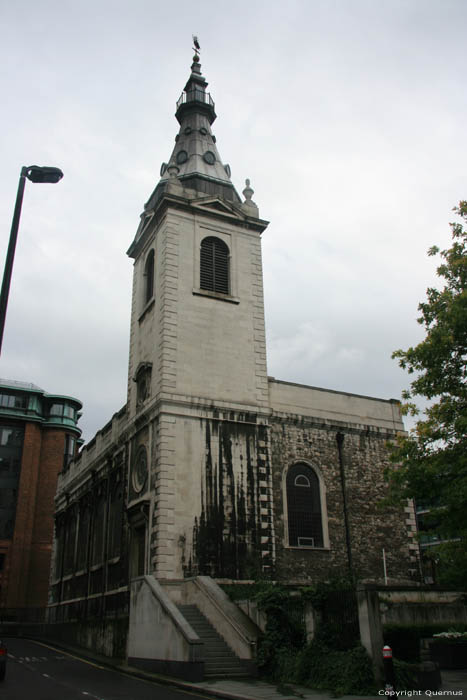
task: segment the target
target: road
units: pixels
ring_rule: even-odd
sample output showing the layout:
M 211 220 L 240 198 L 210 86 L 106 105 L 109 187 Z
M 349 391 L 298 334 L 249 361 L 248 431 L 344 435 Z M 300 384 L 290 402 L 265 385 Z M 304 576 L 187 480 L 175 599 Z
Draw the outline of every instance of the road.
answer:
M 126 675 L 110 669 L 85 661 L 49 646 L 27 640 L 10 638 L 4 640 L 8 649 L 8 661 L 5 681 L 0 683 L 0 700 L 187 700 L 207 697 L 202 695 L 175 689 Z

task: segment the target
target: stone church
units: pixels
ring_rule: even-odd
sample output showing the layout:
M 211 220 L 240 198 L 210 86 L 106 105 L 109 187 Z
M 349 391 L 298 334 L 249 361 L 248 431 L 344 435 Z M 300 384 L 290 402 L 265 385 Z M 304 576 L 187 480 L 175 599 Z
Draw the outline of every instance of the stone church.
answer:
M 270 579 L 302 584 L 349 573 L 359 580 L 382 580 L 385 566 L 390 579 L 413 579 L 418 570 L 417 545 L 410 540 L 415 525 L 411 511 L 382 510 L 378 503 L 385 494 L 384 469 L 389 464 L 387 444 L 403 427 L 398 402 L 280 381 L 267 375 L 261 244 L 268 222 L 260 217 L 248 179 L 241 198 L 232 183 L 229 165 L 223 164 L 212 128 L 217 115 L 196 51 L 190 76 L 175 109 L 179 127 L 171 157 L 161 166 L 160 179 L 146 204 L 128 255 L 134 262 L 127 402 L 81 451 L 59 476 L 56 504 L 54 557 L 50 593 L 50 619 L 55 622 L 130 613 L 130 638 L 133 597 L 141 594 L 141 588 L 132 589 L 132 581 L 146 581 L 152 590 L 146 595 L 181 602 L 177 584 L 198 579 L 205 581 Z M 138 644 L 130 656 L 142 657 Z

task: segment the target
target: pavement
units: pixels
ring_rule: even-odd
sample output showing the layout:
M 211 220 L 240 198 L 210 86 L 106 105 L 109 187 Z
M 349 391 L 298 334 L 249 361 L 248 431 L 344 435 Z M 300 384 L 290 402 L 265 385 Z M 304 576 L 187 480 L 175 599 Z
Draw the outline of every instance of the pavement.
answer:
M 299 698 L 307 700 L 329 700 L 335 697 L 331 692 L 314 690 L 293 684 L 286 684 L 278 686 L 260 680 L 240 679 L 214 679 L 196 683 L 177 682 L 177 687 L 198 691 L 202 694 L 232 700 L 295 700 Z M 442 671 L 442 687 L 437 691 L 402 691 L 398 697 L 418 697 L 425 698 L 432 697 L 462 697 L 467 698 L 467 670 L 460 671 Z M 382 688 L 378 693 L 371 696 L 349 695 L 339 696 L 341 700 L 380 700 L 385 697 L 391 698 L 391 695 Z M 158 677 L 157 682 L 161 682 Z M 392 697 L 397 697 L 394 693 Z
M 225 678 L 209 679 L 194 683 L 159 674 L 150 673 L 109 658 L 93 653 L 86 649 L 71 647 L 66 645 L 46 642 L 47 646 L 60 649 L 78 658 L 89 660 L 104 667 L 111 668 L 120 672 L 156 683 L 203 695 L 231 700 L 295 700 L 299 698 L 306 700 L 329 700 L 334 697 L 331 692 L 314 690 L 293 684 L 287 684 L 277 685 L 257 679 L 229 679 Z M 455 671 L 441 671 L 442 685 L 439 691 L 401 691 L 391 696 L 400 698 L 409 697 L 433 698 L 442 697 L 463 697 L 467 699 L 467 669 Z M 350 695 L 340 696 L 341 700 L 380 700 L 391 695 L 382 688 L 378 693 L 371 696 Z

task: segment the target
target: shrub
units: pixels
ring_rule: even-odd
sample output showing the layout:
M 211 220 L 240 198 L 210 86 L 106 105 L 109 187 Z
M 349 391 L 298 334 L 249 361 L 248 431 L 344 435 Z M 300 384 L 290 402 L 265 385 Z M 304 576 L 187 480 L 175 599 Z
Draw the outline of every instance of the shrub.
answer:
M 352 584 L 346 579 L 337 579 L 330 582 L 301 588 L 298 595 L 291 595 L 290 587 L 268 582 L 259 582 L 254 584 L 222 586 L 233 599 L 248 597 L 256 601 L 260 610 L 266 614 L 267 621 L 265 632 L 259 642 L 257 660 L 262 675 L 280 684 L 297 682 L 314 689 L 332 691 L 335 695 L 352 694 L 368 695 L 376 692 L 371 660 L 362 646 L 356 642 L 354 634 L 344 637 L 342 624 L 349 606 L 355 603 Z M 311 602 L 313 606 L 321 611 L 322 619 L 317 635 L 310 644 L 306 644 L 303 615 L 305 602 Z M 326 613 L 330 605 L 333 613 L 328 620 Z
M 362 646 L 358 645 L 347 651 L 334 650 L 319 640 L 313 640 L 301 653 L 296 663 L 295 672 L 295 681 L 317 690 L 327 690 L 332 692 L 336 695 L 353 694 L 367 695 L 375 692 L 375 685 L 371 660 Z
M 294 673 L 295 658 L 305 642 L 305 631 L 303 623 L 303 602 L 298 598 L 291 597 L 287 589 L 280 585 L 268 584 L 256 593 L 255 598 L 259 609 L 265 613 L 267 618 L 265 632 L 259 644 L 258 653 L 258 665 L 262 673 L 276 680 L 290 680 Z
M 419 666 L 418 664 L 408 663 L 399 659 L 394 658 L 393 660 L 396 686 L 397 690 L 411 690 L 418 689 L 418 674 Z

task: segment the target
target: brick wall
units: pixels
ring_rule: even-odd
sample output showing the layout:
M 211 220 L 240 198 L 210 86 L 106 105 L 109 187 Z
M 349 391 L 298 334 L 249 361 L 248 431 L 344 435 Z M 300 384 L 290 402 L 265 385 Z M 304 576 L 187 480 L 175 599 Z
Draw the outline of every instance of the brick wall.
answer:
M 38 484 L 37 485 L 35 514 L 33 532 L 31 540 L 31 554 L 27 598 L 29 606 L 38 607 L 46 604 L 50 573 L 50 565 L 54 523 L 54 500 L 57 483 L 57 477 L 63 466 L 65 439 L 65 433 L 61 430 L 43 430 Z
M 5 573 L 3 586 L 6 590 L 4 605 L 9 608 L 40 607 L 47 605 L 47 597 L 53 529 L 54 499 L 58 473 L 63 465 L 65 433 L 63 430 L 42 430 L 38 423 L 26 423 L 25 430 L 14 534 L 10 552 L 8 569 Z

